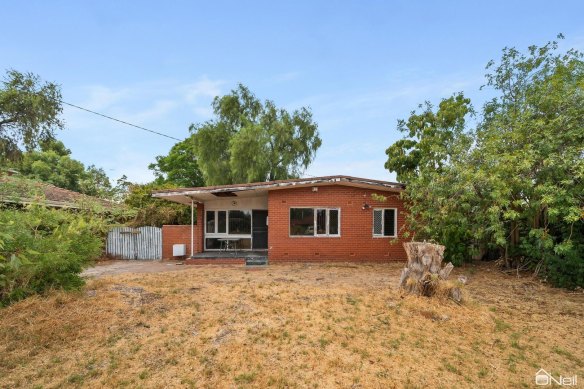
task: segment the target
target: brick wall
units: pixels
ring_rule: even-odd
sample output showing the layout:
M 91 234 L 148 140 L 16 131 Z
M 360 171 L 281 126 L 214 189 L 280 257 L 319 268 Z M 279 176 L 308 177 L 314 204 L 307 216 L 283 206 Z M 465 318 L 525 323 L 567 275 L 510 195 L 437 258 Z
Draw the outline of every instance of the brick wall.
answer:
M 396 193 L 338 185 L 334 186 L 320 186 L 316 192 L 310 187 L 295 188 L 270 191 L 268 198 L 269 225 L 268 230 L 269 261 L 382 261 L 403 260 L 407 258 L 402 245 L 403 239 L 394 244 L 389 244 L 393 238 L 373 237 L 373 208 L 397 208 L 398 234 L 404 222 L 403 204 Z M 340 209 L 340 237 L 317 237 L 289 236 L 289 214 L 292 207 L 331 207 Z M 371 197 L 372 193 L 382 194 L 388 197 L 385 202 L 376 201 Z M 364 203 L 370 204 L 371 208 L 362 210 Z
M 185 244 L 187 257 L 190 256 L 190 249 L 191 229 L 191 225 L 163 225 L 162 230 L 162 259 L 173 259 L 173 244 Z M 197 236 L 197 225 L 195 225 L 195 237 Z M 195 238 L 195 249 L 197 247 L 197 242 Z

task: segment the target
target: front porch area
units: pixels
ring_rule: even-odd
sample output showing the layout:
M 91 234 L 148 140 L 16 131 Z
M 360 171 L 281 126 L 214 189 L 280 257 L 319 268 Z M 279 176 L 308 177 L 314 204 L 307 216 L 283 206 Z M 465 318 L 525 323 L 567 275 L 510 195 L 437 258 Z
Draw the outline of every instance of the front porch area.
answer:
M 238 258 L 248 258 L 267 257 L 268 253 L 267 250 L 248 250 L 244 251 L 240 250 L 238 251 L 208 251 L 200 253 L 196 253 L 192 256 L 188 257 L 188 259 L 215 259 Z
M 249 250 L 247 251 L 209 251 L 195 254 L 187 258 L 186 263 L 191 264 L 237 264 L 249 266 L 265 266 L 269 263 L 267 258 L 268 254 L 267 250 Z

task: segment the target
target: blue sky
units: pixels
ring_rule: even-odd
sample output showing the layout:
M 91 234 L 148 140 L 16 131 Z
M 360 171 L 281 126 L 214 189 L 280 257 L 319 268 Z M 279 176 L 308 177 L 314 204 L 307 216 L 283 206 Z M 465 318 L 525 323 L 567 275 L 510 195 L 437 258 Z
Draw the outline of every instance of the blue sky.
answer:
M 10 68 L 35 73 L 62 86 L 63 100 L 180 138 L 187 138 L 189 124 L 211 119 L 211 98 L 227 93 L 241 81 L 261 99 L 270 99 L 289 110 L 310 105 L 324 143 L 307 175 L 342 174 L 392 180 L 396 177 L 384 169 L 385 149 L 402 135 L 396 131 L 396 122 L 426 100 L 435 103 L 461 90 L 479 107 L 491 92 L 478 90 L 484 82 L 485 66 L 490 59 L 499 59 L 502 47 L 513 46 L 523 50 L 530 44 L 541 45 L 563 33 L 562 47 L 584 49 L 584 1 L 543 1 L 515 2 L 510 0 L 482 2 L 443 1 L 300 1 L 288 2 L 266 1 L 161 2 L 139 1 L 3 1 L 0 7 L 4 16 L 0 25 L 0 71 Z M 71 108 L 64 108 L 65 130 L 57 134 L 82 162 L 104 168 L 113 180 L 125 173 L 132 181 L 147 182 L 153 178 L 147 167 L 157 155 L 166 154 L 175 142 Z

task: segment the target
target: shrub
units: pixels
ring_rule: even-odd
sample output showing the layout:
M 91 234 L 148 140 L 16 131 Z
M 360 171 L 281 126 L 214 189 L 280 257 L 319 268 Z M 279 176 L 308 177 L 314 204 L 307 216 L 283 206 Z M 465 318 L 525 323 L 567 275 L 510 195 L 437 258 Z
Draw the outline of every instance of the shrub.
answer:
M 544 261 L 544 272 L 545 276 L 550 283 L 555 286 L 564 288 L 573 289 L 577 287 L 584 287 L 584 245 L 577 245 L 560 255 L 553 253 L 546 253 Z
M 103 233 L 107 228 L 102 219 L 84 211 L 70 211 L 51 209 L 39 206 L 31 206 L 25 209 L 0 209 L 0 306 L 4 306 L 33 294 L 42 293 L 50 289 L 59 289 L 70 290 L 80 288 L 84 283 L 79 274 L 85 266 L 100 256 L 103 248 Z

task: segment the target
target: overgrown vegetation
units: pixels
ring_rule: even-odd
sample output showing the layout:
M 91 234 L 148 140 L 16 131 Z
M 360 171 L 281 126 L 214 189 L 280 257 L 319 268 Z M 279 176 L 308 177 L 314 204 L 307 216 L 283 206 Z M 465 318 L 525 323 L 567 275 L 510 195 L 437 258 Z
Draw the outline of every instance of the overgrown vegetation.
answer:
M 124 203 L 129 208 L 132 218 L 128 223 L 134 226 L 155 226 L 160 227 L 165 224 L 190 224 L 191 212 L 190 206 L 188 206 L 152 197 L 152 191 L 160 189 L 168 189 L 178 187 L 171 183 L 150 183 L 141 185 L 137 184 L 129 184 L 128 191 Z
M 22 153 L 17 159 L 4 163 L 5 167 L 12 168 L 19 172 L 18 176 L 33 179 L 52 184 L 60 188 L 66 189 L 87 195 L 110 200 L 120 200 L 123 196 L 124 188 L 119 185 L 113 186 L 104 170 L 93 165 L 86 166 L 81 162 L 71 157 L 71 152 L 61 141 L 52 139 L 40 142 L 39 146 Z
M 470 101 L 461 93 L 442 101 L 436 110 L 427 102 L 420 112 L 413 112 L 407 121 L 399 121 L 397 128 L 407 136 L 389 147 L 386 168 L 399 174 L 397 178 L 408 185 L 404 194 L 409 210 L 409 227 L 418 239 L 433 239 L 446 246 L 446 259 L 456 264 L 493 252 L 508 267 L 530 268 L 557 286 L 570 288 L 584 285 L 584 63 L 582 53 L 574 50 L 559 54 L 556 41 L 541 47 L 531 46 L 526 55 L 513 48 L 506 48 L 499 63 L 488 63 L 487 86 L 499 95 L 484 105 L 476 128 L 470 129 L 467 123 L 474 111 Z
M 103 237 L 109 224 L 107 220 L 89 210 L 71 212 L 34 205 L 23 209 L 0 209 L 0 306 L 6 305 L 36 293 L 42 293 L 51 289 L 63 289 L 68 290 L 77 289 L 83 285 L 84 281 L 79 275 L 83 268 L 101 255 L 104 241 Z

